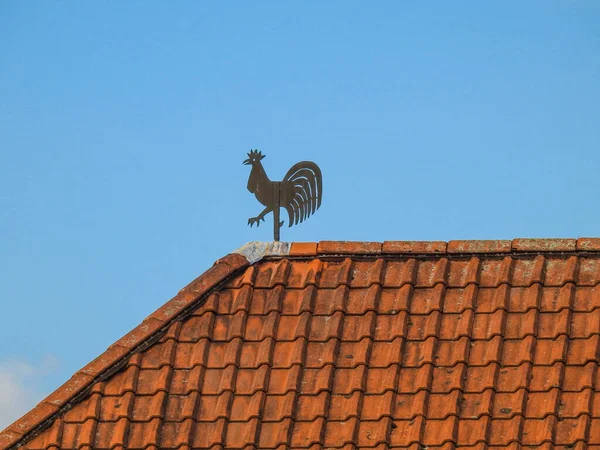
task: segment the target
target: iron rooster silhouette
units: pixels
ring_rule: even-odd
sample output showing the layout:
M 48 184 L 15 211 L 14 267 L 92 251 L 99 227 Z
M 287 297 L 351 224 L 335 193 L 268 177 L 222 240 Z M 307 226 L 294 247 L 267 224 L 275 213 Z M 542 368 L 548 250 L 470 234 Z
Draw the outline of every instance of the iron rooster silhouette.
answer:
M 265 156 L 259 150 L 251 150 L 243 164 L 252 166 L 247 186 L 249 192 L 253 193 L 258 201 L 266 207 L 258 216 L 249 219 L 248 223 L 251 227 L 255 224 L 259 226 L 261 221 L 269 212 L 273 212 L 274 220 L 274 240 L 279 242 L 279 230 L 283 223 L 279 218 L 280 207 L 285 208 L 288 214 L 288 226 L 296 225 L 311 216 L 320 207 L 322 198 L 322 177 L 320 168 L 313 162 L 303 161 L 297 163 L 289 169 L 282 181 L 271 181 L 264 170 L 261 161 Z

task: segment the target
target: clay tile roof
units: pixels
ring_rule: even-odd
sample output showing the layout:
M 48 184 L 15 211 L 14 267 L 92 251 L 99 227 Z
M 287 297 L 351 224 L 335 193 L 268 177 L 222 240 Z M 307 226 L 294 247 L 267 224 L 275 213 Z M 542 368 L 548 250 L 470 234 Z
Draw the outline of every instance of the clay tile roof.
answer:
M 345 242 L 250 244 L 225 257 L 84 368 L 22 418 L 0 433 L 0 449 L 282 449 L 498 449 L 503 448 L 600 449 L 600 239 L 518 239 L 511 241 L 471 241 L 355 243 Z

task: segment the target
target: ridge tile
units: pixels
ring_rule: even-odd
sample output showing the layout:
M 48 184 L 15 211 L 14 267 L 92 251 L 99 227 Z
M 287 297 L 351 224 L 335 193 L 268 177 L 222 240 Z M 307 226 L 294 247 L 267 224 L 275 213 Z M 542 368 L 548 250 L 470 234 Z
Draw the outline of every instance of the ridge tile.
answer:
M 447 243 L 440 241 L 384 241 L 382 247 L 382 253 L 391 254 L 405 253 L 426 254 L 442 254 L 446 253 Z
M 512 245 L 512 250 L 519 252 L 572 252 L 576 250 L 576 239 L 562 239 L 558 238 L 552 239 L 542 239 L 520 238 L 518 239 L 514 239 Z

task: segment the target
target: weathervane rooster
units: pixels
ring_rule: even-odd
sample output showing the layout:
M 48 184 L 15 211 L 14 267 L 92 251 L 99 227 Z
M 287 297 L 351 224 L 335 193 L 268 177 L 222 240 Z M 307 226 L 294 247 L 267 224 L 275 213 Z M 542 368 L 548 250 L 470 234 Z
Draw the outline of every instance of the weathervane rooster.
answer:
M 271 181 L 264 170 L 261 161 L 265 156 L 259 150 L 251 150 L 243 164 L 252 166 L 247 187 L 249 191 L 255 195 L 257 200 L 266 207 L 258 216 L 250 218 L 247 223 L 252 227 L 256 222 L 257 228 L 268 212 L 273 212 L 274 220 L 274 240 L 279 242 L 280 234 L 280 227 L 284 224 L 279 219 L 280 207 L 285 208 L 288 213 L 288 226 L 296 225 L 306 219 L 320 207 L 322 198 L 322 181 L 321 170 L 314 162 L 304 161 L 295 164 L 286 174 L 282 181 Z

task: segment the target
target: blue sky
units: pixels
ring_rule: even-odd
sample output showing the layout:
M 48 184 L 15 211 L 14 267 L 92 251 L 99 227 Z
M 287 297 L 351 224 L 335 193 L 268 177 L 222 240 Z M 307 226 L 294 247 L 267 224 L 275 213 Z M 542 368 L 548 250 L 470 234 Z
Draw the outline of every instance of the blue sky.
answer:
M 0 292 L 3 318 L 0 339 L 0 428 L 15 419 L 225 254 L 249 241 L 272 239 L 271 217 L 259 228 L 247 228 L 247 220 L 263 209 L 246 189 L 249 167 L 241 164 L 252 147 L 268 155 L 262 162 L 272 179 L 280 179 L 297 160 L 314 160 L 323 168 L 324 198 L 321 210 L 299 227 L 282 229 L 283 241 L 352 240 L 437 240 L 530 237 L 599 236 L 600 158 L 600 5 L 597 1 L 363 2 L 345 0 L 326 2 L 40 2 L 0 2 Z

